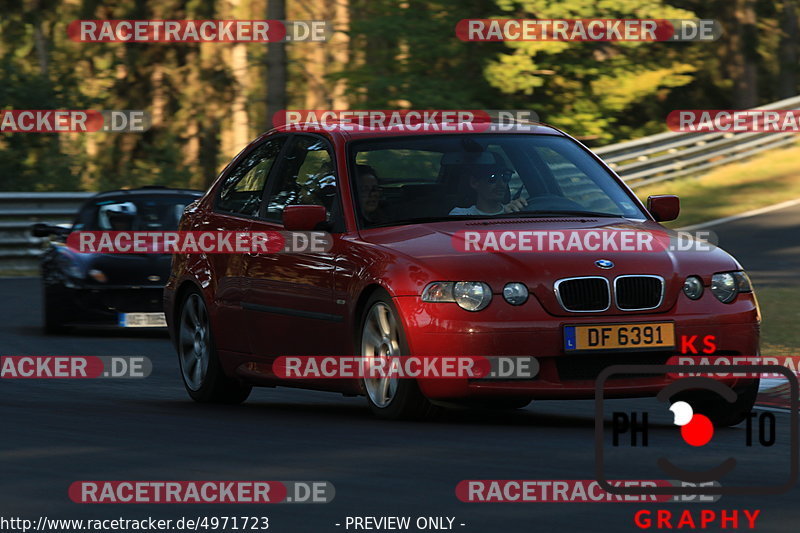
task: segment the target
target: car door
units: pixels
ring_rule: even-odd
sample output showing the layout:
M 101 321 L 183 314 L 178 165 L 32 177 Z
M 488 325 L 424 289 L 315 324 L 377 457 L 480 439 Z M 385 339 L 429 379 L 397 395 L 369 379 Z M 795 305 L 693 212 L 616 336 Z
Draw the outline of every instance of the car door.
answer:
M 280 355 L 341 355 L 343 330 L 343 306 L 335 304 L 333 295 L 334 263 L 335 255 L 333 251 L 320 253 L 251 254 L 246 257 L 248 284 L 243 301 L 251 352 L 257 356 L 269 358 Z M 251 231 L 275 231 L 284 229 L 281 218 L 284 207 L 291 205 L 324 205 L 328 211 L 331 230 L 342 227 L 340 201 L 332 147 L 324 138 L 314 135 L 299 134 L 292 137 L 279 165 L 271 177 L 260 218 L 252 222 Z
M 269 138 L 253 147 L 231 168 L 223 179 L 214 203 L 214 209 L 192 229 L 200 231 L 248 231 L 252 221 L 258 214 L 268 176 L 286 140 L 286 135 Z M 211 276 L 216 279 L 215 302 L 217 329 L 216 343 L 219 350 L 246 353 L 250 350 L 246 335 L 242 332 L 243 320 L 242 299 L 246 289 L 246 257 L 241 254 L 208 254 L 207 261 L 212 271 Z

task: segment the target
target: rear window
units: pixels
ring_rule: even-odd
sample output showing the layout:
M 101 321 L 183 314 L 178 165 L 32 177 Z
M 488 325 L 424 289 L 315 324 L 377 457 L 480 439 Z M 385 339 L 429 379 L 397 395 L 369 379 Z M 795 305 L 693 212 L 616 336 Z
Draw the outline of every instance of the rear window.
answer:
M 185 207 L 196 200 L 200 196 L 160 196 L 130 196 L 100 199 L 88 205 L 81 211 L 72 230 L 144 231 L 151 230 L 175 230 Z

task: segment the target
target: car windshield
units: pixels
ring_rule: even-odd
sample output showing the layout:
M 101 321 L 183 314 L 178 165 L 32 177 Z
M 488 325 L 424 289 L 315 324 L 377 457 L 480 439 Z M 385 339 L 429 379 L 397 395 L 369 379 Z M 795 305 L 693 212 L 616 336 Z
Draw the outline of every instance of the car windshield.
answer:
M 185 207 L 198 198 L 193 196 L 164 195 L 142 196 L 132 196 L 99 199 L 85 206 L 79 215 L 72 230 L 103 230 L 120 231 L 175 230 Z
M 354 142 L 349 151 L 360 227 L 392 226 L 424 221 L 469 218 L 508 218 L 556 215 L 574 215 L 644 219 L 645 215 L 629 194 L 604 167 L 574 141 L 560 136 L 536 134 L 528 135 L 486 135 L 405 136 Z

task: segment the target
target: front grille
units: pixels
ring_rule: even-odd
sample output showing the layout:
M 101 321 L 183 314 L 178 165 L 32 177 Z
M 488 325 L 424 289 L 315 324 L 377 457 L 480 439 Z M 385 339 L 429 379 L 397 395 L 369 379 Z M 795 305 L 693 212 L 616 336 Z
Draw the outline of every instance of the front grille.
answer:
M 646 352 L 631 352 L 629 353 L 595 354 L 585 355 L 568 355 L 555 358 L 557 371 L 561 380 L 596 380 L 597 376 L 606 368 L 613 365 L 665 365 L 672 353 Z M 622 373 L 610 375 L 609 380 L 637 378 L 650 378 L 661 377 L 666 374 L 662 373 L 640 374 L 626 374 Z
M 660 305 L 663 297 L 663 292 L 664 283 L 662 278 L 655 276 L 621 276 L 615 279 L 615 296 L 617 309 L 625 311 L 655 309 Z
M 581 278 L 571 278 L 560 280 L 555 284 L 556 295 L 564 310 L 575 312 L 597 312 L 607 310 L 610 306 L 610 294 L 608 281 L 601 277 L 583 277 Z

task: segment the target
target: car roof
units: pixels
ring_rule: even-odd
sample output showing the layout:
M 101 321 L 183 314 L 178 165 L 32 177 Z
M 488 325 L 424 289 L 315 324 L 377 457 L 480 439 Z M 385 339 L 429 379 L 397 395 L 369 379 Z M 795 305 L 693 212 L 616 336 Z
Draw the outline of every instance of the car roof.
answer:
M 123 198 L 153 196 L 188 196 L 201 197 L 205 191 L 190 189 L 173 188 L 158 186 L 145 186 L 135 189 L 123 189 L 101 192 L 91 197 L 89 201 L 106 198 L 114 198 L 116 197 Z
M 520 129 L 513 131 L 466 131 L 469 123 L 448 122 L 447 127 L 465 131 L 436 131 L 436 125 L 441 126 L 442 122 L 429 123 L 432 131 L 413 131 L 408 128 L 396 128 L 390 129 L 379 127 L 361 126 L 349 121 L 327 121 L 324 125 L 314 122 L 302 122 L 279 126 L 271 130 L 264 135 L 281 132 L 294 133 L 314 133 L 340 139 L 343 141 L 373 138 L 430 135 L 476 135 L 487 134 L 500 135 L 529 134 L 567 136 L 561 131 L 544 123 L 530 123 L 520 124 Z M 479 123 L 488 128 L 492 126 L 501 126 L 500 122 L 492 122 Z

